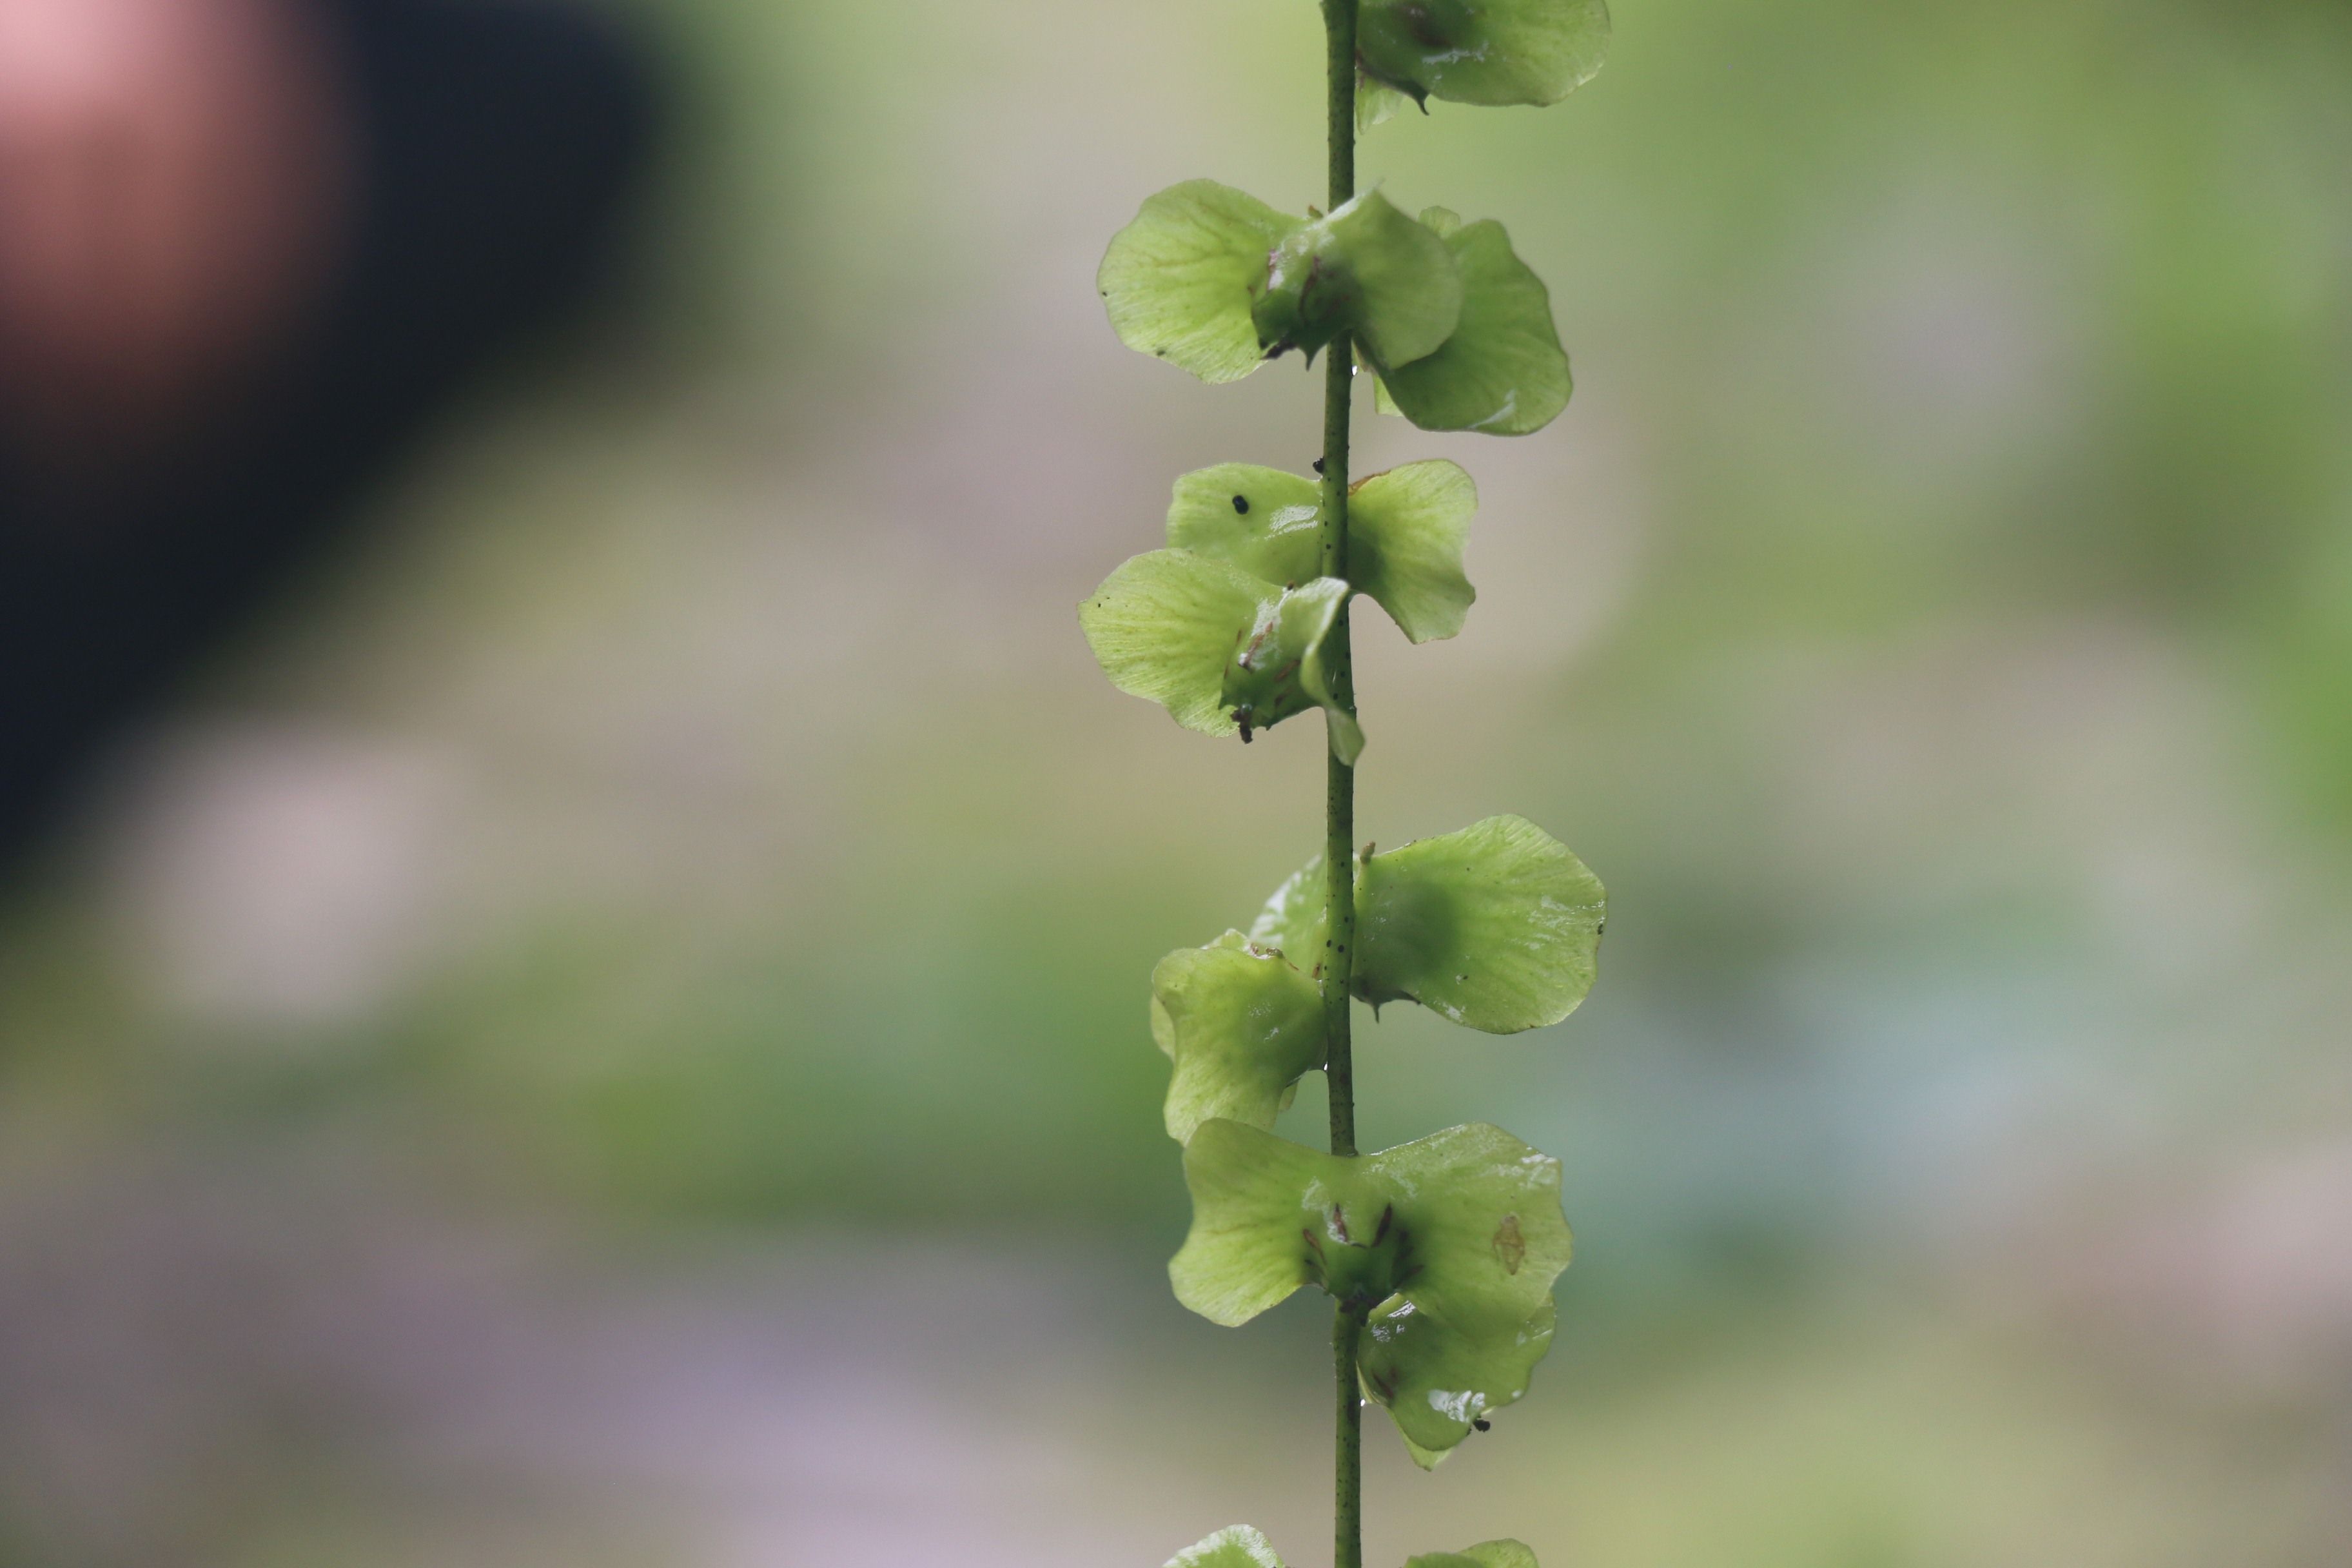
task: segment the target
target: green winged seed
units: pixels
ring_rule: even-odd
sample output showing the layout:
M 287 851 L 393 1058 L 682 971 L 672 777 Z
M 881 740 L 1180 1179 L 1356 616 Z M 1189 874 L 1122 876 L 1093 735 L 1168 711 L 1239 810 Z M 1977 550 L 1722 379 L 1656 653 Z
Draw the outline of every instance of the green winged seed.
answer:
M 1349 574 L 1354 589 L 1381 604 L 1415 644 L 1457 635 L 1475 595 L 1462 570 L 1462 552 L 1477 503 L 1475 485 L 1457 464 L 1429 459 L 1369 477 L 1350 486 Z M 1269 581 L 1295 584 L 1315 577 L 1320 566 L 1321 494 L 1318 480 L 1255 465 L 1225 464 L 1185 475 L 1177 481 L 1167 521 L 1170 545 L 1217 559 Z
M 1312 1150 L 1230 1120 L 1204 1121 L 1187 1146 L 1183 1163 L 1195 1209 L 1190 1234 L 1170 1268 L 1177 1299 L 1190 1310 L 1228 1327 L 1245 1322 L 1309 1283 L 1369 1311 L 1358 1367 L 1368 1395 L 1386 1407 L 1424 1466 L 1459 1443 L 1486 1414 L 1520 1398 L 1554 1331 L 1550 1285 L 1570 1260 L 1572 1241 L 1559 1205 L 1559 1164 L 1494 1126 L 1461 1126 L 1371 1156 L 1347 1158 Z
M 1251 948 L 1240 932 L 1230 931 L 1210 946 L 1180 950 L 1166 956 L 1153 971 L 1151 1016 L 1155 1040 L 1175 1065 L 1163 1111 L 1167 1131 L 1180 1144 L 1189 1141 L 1201 1122 L 1220 1116 L 1267 1130 L 1291 1099 L 1301 1076 L 1324 1065 L 1325 1039 L 1321 998 L 1315 982 L 1279 954 Z
M 1381 374 L 1379 405 L 1383 412 L 1401 413 L 1422 429 L 1474 431 L 1499 435 L 1523 435 L 1540 429 L 1565 408 L 1573 389 L 1569 360 L 1559 341 L 1545 285 L 1514 253 L 1504 227 L 1491 219 L 1463 226 L 1445 239 L 1459 262 L 1465 289 L 1458 329 L 1438 351 L 1416 362 L 1384 369 L 1368 359 Z
M 1353 992 L 1376 1006 L 1396 1000 L 1414 1000 L 1456 1023 L 1488 1033 L 1507 1034 L 1559 1022 L 1577 1007 L 1592 985 L 1606 914 L 1606 893 L 1597 878 L 1564 845 L 1525 818 L 1502 815 L 1457 832 L 1368 857 L 1359 864 Z M 1326 938 L 1320 856 L 1278 888 L 1252 926 L 1247 940 L 1261 947 L 1291 954 L 1319 953 Z
M 1354 765 L 1365 742 L 1358 721 L 1339 703 L 1330 685 L 1323 657 L 1326 642 L 1349 594 L 1349 584 L 1334 578 L 1318 578 L 1297 588 L 1280 590 L 1277 597 L 1262 603 L 1224 670 L 1221 700 L 1246 742 L 1255 729 L 1265 729 L 1318 705 L 1328 710 L 1330 750 L 1344 764 Z
M 1244 1524 L 1223 1528 L 1173 1557 L 1163 1568 L 1284 1568 L 1282 1562 L 1262 1532 Z
M 1416 1556 L 1408 1560 L 1406 1568 L 1539 1568 L 1535 1554 L 1525 1543 L 1510 1539 L 1501 1539 L 1465 1548 L 1457 1553 L 1439 1553 Z
M 1612 26 L 1604 0 L 1363 0 L 1358 19 L 1359 60 L 1366 75 L 1418 100 L 1428 96 L 1475 105 L 1544 105 L 1556 102 L 1596 75 L 1605 56 Z
M 1249 734 L 1318 705 L 1330 710 L 1332 746 L 1351 763 L 1362 749 L 1361 728 L 1336 704 L 1322 661 L 1323 645 L 1349 590 L 1336 579 L 1318 579 L 1291 591 L 1206 556 L 1183 550 L 1149 552 L 1122 563 L 1078 609 L 1082 627 L 1106 674 L 1118 689 L 1161 703 L 1183 726 L 1210 735 Z
M 1402 366 L 1434 353 L 1454 332 L 1464 307 L 1464 290 L 1456 258 L 1443 239 L 1373 190 L 1359 195 L 1323 218 L 1301 226 L 1277 245 L 1271 258 L 1265 288 L 1252 310 L 1259 341 L 1269 357 L 1297 348 L 1312 355 L 1342 331 L 1352 332 L 1374 364 Z
M 1362 1382 L 1419 1454 L 1442 1455 L 1461 1442 L 1487 1414 L 1520 1398 L 1553 1333 L 1552 1282 L 1570 1261 L 1571 1237 L 1559 1205 L 1559 1164 L 1496 1128 L 1482 1125 L 1452 1130 L 1404 1148 L 1422 1152 L 1401 1175 L 1417 1196 L 1398 1211 L 1408 1230 L 1412 1271 L 1398 1295 L 1373 1308 L 1358 1355 Z
M 1114 330 L 1129 347 L 1167 360 L 1206 382 L 1235 381 L 1255 370 L 1265 357 L 1252 317 L 1252 304 L 1265 285 L 1269 254 L 1305 224 L 1238 190 L 1205 179 L 1171 187 L 1146 200 L 1138 216 L 1112 239 L 1097 279 Z

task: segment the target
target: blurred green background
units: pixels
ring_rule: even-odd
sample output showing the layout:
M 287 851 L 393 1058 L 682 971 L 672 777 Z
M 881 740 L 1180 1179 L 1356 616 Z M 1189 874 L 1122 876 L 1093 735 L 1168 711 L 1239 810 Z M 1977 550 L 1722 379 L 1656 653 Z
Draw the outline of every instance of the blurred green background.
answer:
M 0 925 L 0 1563 L 1142 1565 L 1239 1519 L 1308 1566 L 1327 1550 L 1323 1309 L 1301 1300 L 1238 1332 L 1187 1318 L 1160 1274 L 1186 1215 L 1144 1011 L 1151 963 L 1245 918 L 1318 841 L 1320 728 L 1216 745 L 1099 679 L 1072 607 L 1120 558 L 1153 545 L 1174 476 L 1226 458 L 1306 468 L 1318 438 L 1317 383 L 1283 368 L 1213 391 L 1119 348 L 1091 289 L 1101 246 L 1151 190 L 1204 174 L 1297 207 L 1320 194 L 1318 19 L 1308 3 L 640 0 L 688 99 L 632 289 L 593 330 L 453 411 L 366 536 L 210 673 Z M 1363 467 L 1452 456 L 1481 481 L 1466 634 L 1418 650 L 1364 616 L 1362 836 L 1392 844 L 1514 809 L 1568 840 L 1612 889 L 1601 984 L 1564 1026 L 1496 1040 L 1392 1008 L 1358 1047 L 1370 1140 L 1490 1119 L 1563 1158 L 1580 1252 L 1534 1392 L 1431 1479 L 1371 1420 L 1370 1561 L 1516 1534 L 1556 1568 L 2320 1568 L 2352 1559 L 2352 9 L 2335 0 L 1977 2 L 1623 0 L 1609 69 L 1559 109 L 1412 115 L 1370 133 L 1362 166 L 1402 203 L 1502 217 L 1550 287 L 1580 388 L 1561 422 L 1523 441 L 1425 436 L 1366 413 Z

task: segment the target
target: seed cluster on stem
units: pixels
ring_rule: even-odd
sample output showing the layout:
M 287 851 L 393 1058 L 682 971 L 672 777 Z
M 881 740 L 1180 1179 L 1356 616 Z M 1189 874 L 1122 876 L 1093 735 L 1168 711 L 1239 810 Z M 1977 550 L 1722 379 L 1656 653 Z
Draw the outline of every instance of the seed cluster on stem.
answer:
M 1362 1407 L 1385 1407 L 1414 1460 L 1432 1468 L 1522 1394 L 1554 1331 L 1551 1285 L 1570 1257 L 1557 1163 L 1489 1124 L 1462 1125 L 1368 1156 L 1357 1148 L 1353 1004 L 1411 1000 L 1471 1029 L 1505 1035 L 1559 1022 L 1590 991 L 1605 920 L 1605 891 L 1581 861 L 1532 822 L 1507 815 L 1381 854 L 1356 849 L 1355 772 L 1367 741 L 1357 713 L 1349 616 L 1359 596 L 1380 603 L 1413 643 L 1456 635 L 1475 595 L 1461 568 L 1476 487 L 1455 464 L 1426 460 L 1352 482 L 1349 425 L 1358 372 L 1370 371 L 1379 405 L 1424 429 L 1528 435 L 1559 414 L 1572 388 L 1545 289 L 1496 225 L 1432 206 L 1413 216 L 1355 184 L 1357 135 L 1402 102 L 1552 103 L 1591 76 L 1609 33 L 1603 0 L 1320 0 L 1327 38 L 1328 210 L 1297 217 L 1213 181 L 1191 181 L 1154 195 L 1108 247 L 1097 283 L 1121 340 L 1211 383 L 1235 380 L 1282 353 L 1326 354 L 1323 447 L 1315 479 L 1232 462 L 1180 478 L 1168 517 L 1168 547 L 1127 561 L 1080 607 L 1081 626 L 1115 686 L 1162 704 L 1186 728 L 1244 740 L 1315 708 L 1325 715 L 1327 816 L 1323 851 L 1280 887 L 1248 927 L 1167 956 L 1152 973 L 1151 1033 L 1173 1066 L 1164 1121 L 1182 1151 L 1195 1222 L 1169 1271 L 1180 1301 L 1215 1322 L 1238 1326 L 1308 1284 L 1334 1297 L 1334 1568 L 1362 1568 Z M 1168 1568 L 1282 1568 L 1255 1530 L 1233 1525 L 1178 1553 Z M 1324 1071 L 1330 1121 L 1328 1153 L 1274 1132 L 1300 1078 Z M 1536 1568 L 1528 1546 L 1503 1538 L 1413 1559 L 1408 1568 Z

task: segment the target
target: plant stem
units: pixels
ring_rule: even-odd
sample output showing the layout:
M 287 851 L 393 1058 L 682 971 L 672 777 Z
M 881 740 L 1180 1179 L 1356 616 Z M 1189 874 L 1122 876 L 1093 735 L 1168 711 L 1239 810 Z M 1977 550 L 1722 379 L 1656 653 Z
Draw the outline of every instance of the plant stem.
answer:
M 1333 1342 L 1337 1392 L 1336 1412 L 1334 1555 L 1335 1568 L 1361 1568 L 1361 1405 L 1357 1369 L 1359 1341 L 1365 1326 L 1365 1309 L 1341 1306 L 1335 1315 Z
M 1320 979 L 1327 1035 L 1331 1146 L 1333 1153 L 1355 1154 L 1350 1005 L 1354 934 L 1354 770 L 1333 752 L 1328 756 L 1326 845 L 1328 936 Z M 1321 570 L 1324 576 L 1346 579 L 1349 569 L 1349 479 L 1350 411 L 1354 363 L 1351 336 L 1342 333 L 1328 347 L 1322 483 Z M 1323 0 L 1329 47 L 1329 200 L 1335 209 L 1353 195 L 1356 0 Z M 1345 603 L 1325 644 L 1325 666 L 1334 694 L 1350 713 L 1354 711 L 1350 626 Z
M 1321 978 L 1326 1038 L 1331 1152 L 1341 1156 L 1356 1154 L 1351 1030 L 1352 950 L 1355 945 L 1354 770 L 1331 751 L 1328 757 L 1326 842 L 1328 941 Z M 1361 1568 L 1361 1403 L 1357 1364 L 1364 1311 L 1343 1301 L 1336 1310 L 1333 1335 L 1335 1386 L 1334 1568 Z M 1322 494 L 1321 569 L 1324 575 L 1346 580 L 1349 570 L 1349 474 L 1354 356 L 1351 337 L 1342 333 L 1327 350 Z M 1358 0 L 1322 0 L 1328 47 L 1328 211 L 1353 198 Z M 1350 714 L 1354 711 L 1351 641 L 1348 609 L 1344 602 L 1326 644 L 1325 661 L 1334 696 Z

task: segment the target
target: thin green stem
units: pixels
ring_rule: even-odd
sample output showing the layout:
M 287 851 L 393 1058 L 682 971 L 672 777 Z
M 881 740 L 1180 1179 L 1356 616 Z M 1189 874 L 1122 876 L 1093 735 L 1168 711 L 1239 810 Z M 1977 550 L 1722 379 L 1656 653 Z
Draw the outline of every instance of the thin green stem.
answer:
M 1334 1315 L 1333 1345 L 1337 1391 L 1335 1462 L 1335 1568 L 1361 1568 L 1361 1405 L 1357 1370 L 1359 1342 L 1365 1325 L 1365 1310 L 1342 1304 Z
M 1327 762 L 1326 900 L 1328 933 L 1320 979 L 1326 1040 L 1331 1152 L 1351 1155 L 1357 1152 L 1352 1063 L 1351 998 L 1355 940 L 1354 769 L 1330 750 Z M 1345 333 L 1330 344 L 1327 375 L 1323 489 L 1322 574 L 1346 580 L 1348 570 L 1349 403 L 1353 348 Z M 1355 710 L 1349 607 L 1343 605 L 1325 643 L 1324 663 L 1334 696 L 1350 714 Z
M 1328 760 L 1326 842 L 1328 936 L 1320 977 L 1327 1034 L 1331 1145 L 1334 1153 L 1356 1153 L 1351 1051 L 1350 1006 L 1354 935 L 1354 771 L 1333 752 Z M 1351 336 L 1342 333 L 1327 349 L 1322 493 L 1321 567 L 1324 575 L 1346 580 L 1349 570 L 1349 477 L 1353 357 Z M 1334 208 L 1353 197 L 1356 0 L 1324 0 L 1328 51 L 1330 203 Z M 1354 711 L 1350 626 L 1344 604 L 1325 645 L 1324 663 L 1334 694 L 1349 713 Z
M 1326 1028 L 1330 1146 L 1336 1155 L 1357 1153 L 1351 1040 L 1352 952 L 1355 942 L 1354 769 L 1332 752 L 1328 760 L 1326 841 L 1328 942 L 1320 979 Z M 1342 1303 L 1336 1313 L 1333 1335 L 1335 1386 L 1334 1568 L 1362 1568 L 1361 1402 L 1357 1364 L 1364 1312 Z M 1342 333 L 1327 350 L 1322 494 L 1321 567 L 1324 575 L 1346 580 L 1349 571 L 1349 474 L 1354 356 L 1351 337 Z M 1333 211 L 1354 197 L 1358 0 L 1322 0 L 1328 43 L 1328 208 Z M 1350 626 L 1344 604 L 1326 644 L 1325 661 L 1333 694 L 1348 713 L 1354 713 Z
M 1358 0 L 1321 0 L 1327 30 L 1328 182 L 1328 197 L 1333 210 L 1355 195 L 1355 142 Z

